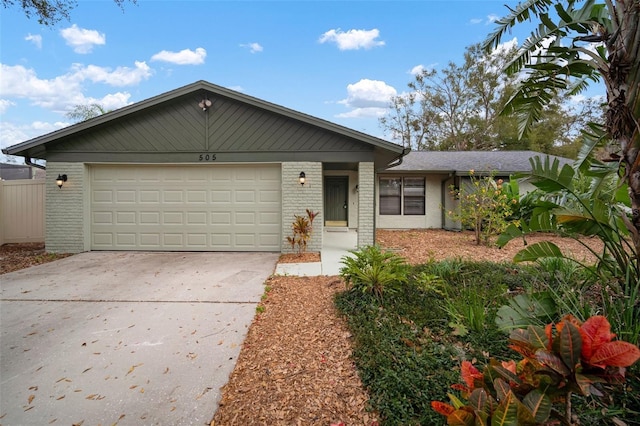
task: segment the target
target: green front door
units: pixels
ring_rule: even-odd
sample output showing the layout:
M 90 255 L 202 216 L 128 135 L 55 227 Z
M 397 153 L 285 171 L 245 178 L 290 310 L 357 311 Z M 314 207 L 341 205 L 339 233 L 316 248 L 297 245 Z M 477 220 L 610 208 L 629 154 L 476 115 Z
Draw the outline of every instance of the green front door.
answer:
M 326 176 L 324 182 L 324 210 L 325 226 L 337 226 L 344 227 L 348 226 L 348 186 L 349 178 L 346 176 Z

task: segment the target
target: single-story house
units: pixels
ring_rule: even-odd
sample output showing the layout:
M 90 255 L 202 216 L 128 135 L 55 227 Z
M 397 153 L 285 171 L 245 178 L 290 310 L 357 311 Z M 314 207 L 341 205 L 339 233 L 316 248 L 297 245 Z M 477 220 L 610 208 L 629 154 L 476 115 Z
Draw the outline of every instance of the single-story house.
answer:
M 23 156 L 28 164 L 34 159 L 46 160 L 46 249 L 51 252 L 78 252 L 95 250 L 231 251 L 289 251 L 287 241 L 295 214 L 304 215 L 307 208 L 318 213 L 308 251 L 321 250 L 324 226 L 358 228 L 358 245 L 368 245 L 374 243 L 375 173 L 400 162 L 405 151 L 402 146 L 203 81 L 183 87 L 4 149 L 5 154 Z
M 378 173 L 377 186 L 378 202 L 376 208 L 376 227 L 384 229 L 403 229 L 426 228 L 460 229 L 460 224 L 452 220 L 446 215 L 446 211 L 454 209 L 457 203 L 451 193 L 451 187 L 460 188 L 464 186 L 465 181 L 469 181 L 471 171 L 476 177 L 489 176 L 507 181 L 513 174 L 531 171 L 530 158 L 537 156 L 545 157 L 547 155 L 532 151 L 415 151 L 405 156 L 401 164 L 389 168 Z M 549 155 L 551 161 L 558 160 L 560 165 L 571 164 L 571 159 Z M 520 185 L 521 195 L 534 189 L 533 185 L 523 181 Z
M 440 210 L 446 188 L 461 174 L 483 165 L 482 155 L 496 153 L 413 153 L 394 143 L 203 81 L 194 83 L 5 149 L 6 154 L 24 156 L 28 165 L 34 159 L 46 160 L 46 249 L 51 252 L 79 252 L 93 250 L 192 251 L 291 251 L 286 239 L 290 234 L 294 215 L 304 215 L 307 208 L 318 213 L 308 251 L 318 251 L 322 248 L 324 229 L 328 227 L 358 229 L 358 246 L 373 244 L 376 226 L 384 228 L 447 227 Z M 522 155 L 504 153 L 506 160 L 524 161 L 527 167 L 499 167 L 500 172 L 528 170 L 528 159 Z

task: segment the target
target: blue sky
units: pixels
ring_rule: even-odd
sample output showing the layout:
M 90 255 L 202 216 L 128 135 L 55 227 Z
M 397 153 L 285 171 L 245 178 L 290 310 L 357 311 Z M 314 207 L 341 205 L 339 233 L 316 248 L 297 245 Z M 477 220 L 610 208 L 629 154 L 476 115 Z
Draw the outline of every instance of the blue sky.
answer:
M 493 20 L 508 13 L 505 4 L 514 7 L 518 1 L 453 0 L 437 1 L 165 1 L 139 0 L 137 5 L 125 3 L 123 11 L 110 0 L 79 1 L 69 21 L 64 20 L 51 28 L 39 25 L 35 19 L 27 19 L 19 8 L 2 9 L 0 36 L 0 144 L 3 148 L 71 124 L 65 113 L 75 105 L 99 102 L 109 109 L 115 109 L 197 81 L 203 80 L 377 136 L 384 136 L 377 122 L 390 96 L 404 91 L 416 67 L 443 67 L 450 61 L 460 63 L 466 47 L 482 41 L 494 27 Z M 523 29 L 512 36 L 522 40 L 526 34 Z

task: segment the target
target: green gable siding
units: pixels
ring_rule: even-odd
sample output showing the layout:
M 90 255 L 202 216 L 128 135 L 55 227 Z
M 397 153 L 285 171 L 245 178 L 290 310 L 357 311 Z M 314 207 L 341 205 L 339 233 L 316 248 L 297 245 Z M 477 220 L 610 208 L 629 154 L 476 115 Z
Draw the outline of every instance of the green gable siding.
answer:
M 336 160 L 371 161 L 375 152 L 372 145 L 242 102 L 210 93 L 206 95 L 214 104 L 205 112 L 198 106 L 203 94 L 191 93 L 68 136 L 47 148 L 48 158 L 57 161 L 87 161 L 196 162 L 200 153 L 215 153 L 218 161 Z

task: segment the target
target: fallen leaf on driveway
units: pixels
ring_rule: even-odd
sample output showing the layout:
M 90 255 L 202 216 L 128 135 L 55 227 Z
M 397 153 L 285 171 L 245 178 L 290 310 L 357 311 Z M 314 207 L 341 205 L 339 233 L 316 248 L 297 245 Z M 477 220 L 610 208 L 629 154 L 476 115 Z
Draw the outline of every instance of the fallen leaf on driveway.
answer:
M 139 363 L 141 364 L 138 364 L 131 366 L 129 370 L 126 374 L 125 376 L 126 376 L 133 372 L 135 369 L 136 368 L 143 365 L 143 363 Z

